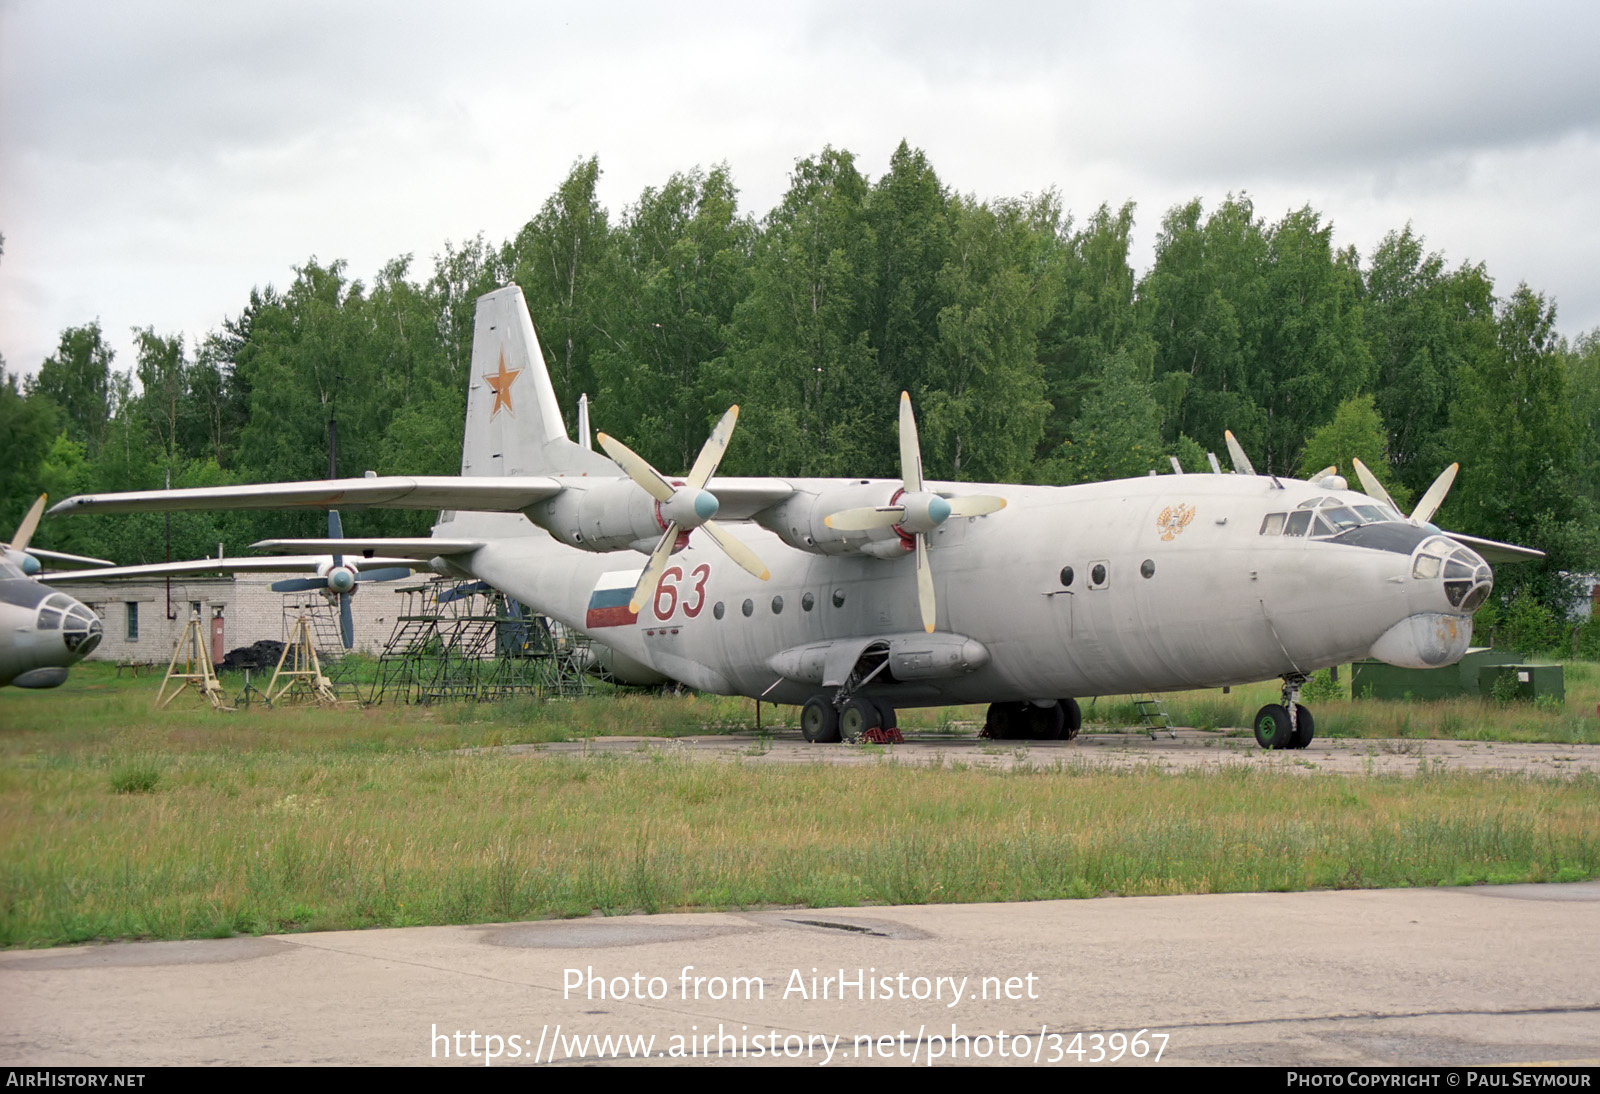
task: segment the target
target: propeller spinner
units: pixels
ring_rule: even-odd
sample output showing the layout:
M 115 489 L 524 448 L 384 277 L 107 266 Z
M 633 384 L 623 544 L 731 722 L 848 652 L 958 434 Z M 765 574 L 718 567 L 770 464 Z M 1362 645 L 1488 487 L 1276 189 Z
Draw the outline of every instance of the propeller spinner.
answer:
M 925 631 L 932 633 L 936 625 L 936 604 L 925 536 L 953 516 L 983 516 L 1005 507 L 1006 500 L 997 496 L 963 495 L 948 499 L 924 489 L 919 439 L 909 393 L 902 392 L 899 423 L 902 488 L 887 506 L 844 510 L 824 518 L 828 527 L 841 531 L 865 531 L 892 527 L 904 537 L 914 541 L 919 606 Z
M 725 413 L 703 446 L 685 484 L 674 485 L 661 476 L 648 462 L 609 434 L 599 433 L 597 438 L 605 452 L 637 484 L 657 500 L 659 517 L 666 526 L 632 594 L 628 610 L 637 613 L 656 587 L 671 553 L 680 546 L 678 538 L 697 528 L 703 530 L 729 558 L 760 580 L 768 580 L 771 572 L 749 548 L 725 532 L 712 519 L 720 507 L 717 498 L 705 488 L 725 452 L 738 417 L 737 404 Z

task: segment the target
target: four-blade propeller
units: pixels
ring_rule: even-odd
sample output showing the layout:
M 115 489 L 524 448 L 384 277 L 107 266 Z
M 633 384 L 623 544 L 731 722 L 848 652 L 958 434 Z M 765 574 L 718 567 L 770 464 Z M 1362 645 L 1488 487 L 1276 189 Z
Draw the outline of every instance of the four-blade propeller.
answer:
M 899 420 L 899 440 L 902 477 L 902 488 L 887 506 L 844 510 L 824 518 L 828 527 L 841 531 L 865 531 L 893 527 L 915 550 L 919 607 L 925 631 L 933 633 L 936 623 L 936 604 L 925 536 L 953 516 L 982 516 L 1005 508 L 1006 500 L 998 496 L 968 495 L 946 498 L 924 489 L 918 433 L 909 395 L 902 391 Z
M 359 582 L 398 580 L 411 575 L 410 567 L 387 567 L 361 572 L 353 561 L 347 563 L 341 553 L 335 553 L 328 568 L 314 577 L 285 579 L 272 583 L 271 590 L 278 592 L 322 591 L 330 597 L 337 597 L 340 608 L 340 628 L 342 643 L 347 650 L 353 648 L 354 626 L 351 598 Z M 328 517 L 329 538 L 337 540 L 343 539 L 342 524 L 337 510 L 329 510 Z
M 609 434 L 599 433 L 597 438 L 605 452 L 637 484 L 656 499 L 658 519 L 665 528 L 632 594 L 629 609 L 636 614 L 651 595 L 665 568 L 669 555 L 680 546 L 679 537 L 700 528 L 735 562 L 759 580 L 769 580 L 770 571 L 751 550 L 712 521 L 720 505 L 716 497 L 705 488 L 725 452 L 738 416 L 737 404 L 725 412 L 699 454 L 685 484 L 668 483 L 648 462 Z

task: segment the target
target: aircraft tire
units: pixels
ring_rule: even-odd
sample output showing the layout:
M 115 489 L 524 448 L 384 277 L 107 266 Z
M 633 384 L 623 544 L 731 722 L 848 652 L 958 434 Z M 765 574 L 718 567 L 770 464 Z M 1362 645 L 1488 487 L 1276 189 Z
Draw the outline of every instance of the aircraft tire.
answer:
M 878 708 L 880 717 L 878 724 L 880 728 L 889 729 L 898 729 L 897 710 L 890 704 L 882 700 L 876 700 L 875 704 Z
M 848 701 L 839 713 L 838 720 L 838 738 L 849 743 L 859 742 L 867 731 L 879 726 L 881 718 L 878 708 L 873 700 L 858 696 Z
M 1061 739 L 1072 740 L 1078 736 L 1082 726 L 1082 710 L 1076 699 L 1068 698 L 1059 701 L 1060 706 L 1064 713 L 1064 722 L 1061 734 Z
M 1295 719 L 1296 727 L 1291 740 L 1286 747 L 1294 749 L 1304 749 L 1311 743 L 1315 734 L 1315 725 L 1313 717 L 1309 709 L 1303 705 L 1297 705 Z
M 993 703 L 988 707 L 983 735 L 992 740 L 1007 740 L 1020 736 L 1017 723 L 1018 703 Z
M 839 715 L 828 698 L 818 695 L 806 701 L 801 712 L 801 728 L 804 739 L 812 743 L 832 743 L 840 740 Z
M 1041 707 L 1025 703 L 1024 721 L 1028 729 L 1027 736 L 1034 740 L 1057 740 L 1064 734 L 1065 712 L 1061 702 L 1048 707 Z
M 1289 747 L 1292 732 L 1288 712 L 1281 704 L 1268 704 L 1259 710 L 1254 721 L 1254 732 L 1259 745 L 1265 749 L 1283 749 Z

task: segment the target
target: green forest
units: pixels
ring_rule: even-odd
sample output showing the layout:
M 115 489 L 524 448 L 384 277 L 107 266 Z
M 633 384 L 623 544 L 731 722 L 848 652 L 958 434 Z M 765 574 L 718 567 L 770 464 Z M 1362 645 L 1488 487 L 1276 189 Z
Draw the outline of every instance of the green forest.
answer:
M 524 290 L 570 429 L 580 393 L 590 394 L 594 421 L 668 473 L 688 467 L 720 413 L 736 402 L 743 412 L 721 474 L 897 477 L 897 393 L 912 393 L 931 479 L 1062 484 L 1170 470 L 1169 456 L 1198 472 L 1231 428 L 1260 471 L 1301 476 L 1359 455 L 1405 505 L 1454 460 L 1462 470 L 1437 522 L 1446 528 L 1542 548 L 1548 562 L 1500 567 L 1495 596 L 1555 620 L 1569 603 L 1564 573 L 1600 570 L 1600 329 L 1569 340 L 1557 334 L 1555 302 L 1528 285 L 1498 286 L 1482 263 L 1453 265 L 1409 225 L 1396 226 L 1368 256 L 1335 247 L 1332 223 L 1308 206 L 1269 222 L 1246 196 L 1176 206 L 1162 214 L 1152 265 L 1137 277 L 1129 258 L 1133 204 L 1072 215 L 1054 194 L 982 200 L 951 191 L 922 152 L 901 144 L 881 178 L 865 177 L 850 152 L 828 148 L 796 164 L 787 193 L 764 217 L 740 211 L 729 166 L 676 173 L 615 214 L 597 202 L 600 163 L 581 160 L 512 240 L 446 242 L 427 270 L 406 254 L 362 282 L 342 262 L 309 258 L 288 285 L 259 287 L 197 344 L 150 327 L 135 332 L 136 361 L 116 361 L 97 322 L 61 331 L 59 347 L 24 380 L 0 361 L 0 421 L 9 457 L 0 468 L 0 528 L 13 528 L 35 495 L 192 486 L 316 478 L 326 475 L 328 419 L 338 419 L 340 475 L 457 473 L 476 296 L 514 280 Z M 321 513 L 176 513 L 171 519 L 171 558 L 242 551 L 259 537 L 324 534 Z M 167 518 L 148 515 L 45 520 L 35 544 L 137 564 L 167 557 Z M 429 513 L 367 511 L 345 516 L 350 535 L 426 534 Z

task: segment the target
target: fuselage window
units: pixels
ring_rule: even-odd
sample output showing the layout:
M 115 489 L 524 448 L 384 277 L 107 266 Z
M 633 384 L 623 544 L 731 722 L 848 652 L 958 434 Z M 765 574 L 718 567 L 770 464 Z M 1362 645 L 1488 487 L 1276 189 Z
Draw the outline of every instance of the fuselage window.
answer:
M 1075 576 L 1072 566 L 1067 566 L 1062 568 L 1060 575 L 1060 584 L 1064 587 L 1070 587 Z
M 845 600 L 845 593 L 843 589 L 834 589 L 832 596 L 832 603 L 837 608 L 843 607 Z
M 1288 517 L 1283 534 L 1287 536 L 1293 536 L 1304 537 L 1310 525 L 1312 515 L 1310 511 L 1305 509 L 1298 509 Z
M 1142 562 L 1140 569 L 1141 575 L 1146 579 L 1152 578 L 1155 572 L 1155 565 L 1152 559 L 1147 559 Z
M 1095 563 L 1092 567 L 1090 577 L 1090 589 L 1104 588 L 1108 583 L 1108 569 L 1106 563 Z
M 812 593 L 808 592 L 803 595 L 801 603 L 802 609 L 807 612 L 811 611 L 814 607 L 816 601 Z
M 746 599 L 743 603 L 741 609 L 743 615 L 749 617 L 753 615 L 754 607 L 752 599 Z
M 781 595 L 772 597 L 771 606 L 773 614 L 781 614 L 784 604 L 783 599 Z
M 1283 513 L 1271 513 L 1264 518 L 1259 534 L 1275 536 L 1282 534 L 1287 515 Z
M 725 604 L 720 601 L 714 605 L 713 612 L 714 619 L 720 620 L 724 618 L 725 612 Z

